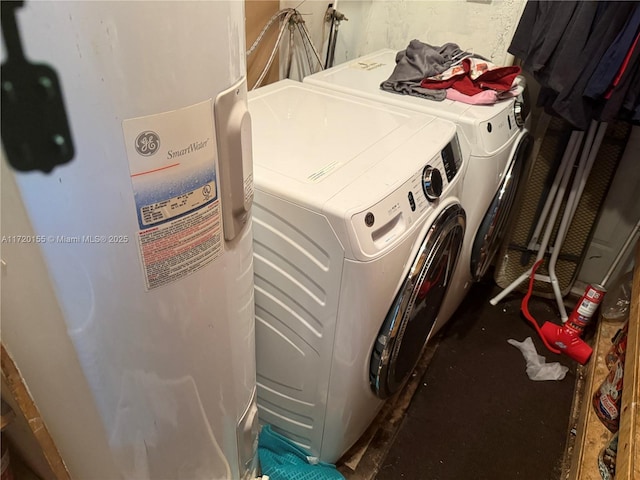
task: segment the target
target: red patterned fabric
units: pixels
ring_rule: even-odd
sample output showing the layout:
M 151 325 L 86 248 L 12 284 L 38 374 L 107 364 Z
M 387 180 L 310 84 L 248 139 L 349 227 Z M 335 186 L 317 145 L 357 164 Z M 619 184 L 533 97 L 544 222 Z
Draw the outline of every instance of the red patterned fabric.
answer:
M 515 79 L 521 72 L 521 68 L 517 66 L 498 67 L 487 70 L 476 78 L 472 79 L 473 74 L 470 59 L 464 59 L 462 62 L 462 72 L 454 75 L 447 79 L 443 80 L 438 80 L 430 78 L 426 78 L 422 80 L 421 87 L 429 89 L 439 89 L 452 88 L 466 95 L 471 96 L 480 93 L 485 90 L 493 90 L 499 92 L 505 92 L 510 90 Z

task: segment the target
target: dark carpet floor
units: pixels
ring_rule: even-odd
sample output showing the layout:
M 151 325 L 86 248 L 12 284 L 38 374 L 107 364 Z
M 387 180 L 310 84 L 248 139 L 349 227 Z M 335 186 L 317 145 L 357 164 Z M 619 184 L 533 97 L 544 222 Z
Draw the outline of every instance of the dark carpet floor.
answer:
M 563 456 L 568 433 L 576 376 L 576 363 L 568 358 L 547 351 L 533 329 L 520 314 L 521 293 L 512 294 L 496 306 L 489 305 L 488 300 L 500 290 L 492 281 L 485 281 L 475 285 L 455 315 L 439 335 L 437 349 L 414 396 L 395 440 L 377 475 L 377 480 L 513 480 L 556 480 L 560 479 Z M 536 382 L 529 379 L 525 371 L 525 361 L 520 351 L 506 342 L 510 339 L 522 341 L 528 336 L 532 337 L 537 350 L 549 362 L 558 361 L 571 369 L 563 380 Z M 530 302 L 530 311 L 541 323 L 546 320 L 558 321 L 557 308 L 553 302 L 533 297 Z

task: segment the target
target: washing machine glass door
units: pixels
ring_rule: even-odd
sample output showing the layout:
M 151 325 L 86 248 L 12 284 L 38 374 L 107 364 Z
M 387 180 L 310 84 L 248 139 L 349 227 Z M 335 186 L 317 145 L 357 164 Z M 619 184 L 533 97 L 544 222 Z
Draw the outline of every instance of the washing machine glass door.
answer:
M 386 398 L 401 388 L 407 378 L 416 365 L 436 318 L 451 278 L 461 248 L 465 227 L 465 212 L 459 204 L 452 204 L 444 209 L 436 218 L 421 244 L 416 257 L 386 317 L 373 350 L 370 367 L 370 377 L 371 385 L 376 395 L 381 398 Z
M 531 151 L 533 143 L 531 136 L 526 132 L 520 137 L 510 161 L 508 169 L 498 190 L 476 234 L 471 254 L 471 273 L 476 282 L 485 274 L 502 242 L 508 225 L 508 220 L 517 192 L 527 159 Z

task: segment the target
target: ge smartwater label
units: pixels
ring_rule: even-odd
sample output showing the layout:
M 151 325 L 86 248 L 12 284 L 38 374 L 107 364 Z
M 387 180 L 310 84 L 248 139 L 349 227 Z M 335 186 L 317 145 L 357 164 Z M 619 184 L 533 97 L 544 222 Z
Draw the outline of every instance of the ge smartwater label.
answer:
M 145 226 L 151 225 L 161 221 L 169 219 L 191 211 L 196 207 L 209 202 L 212 198 L 216 197 L 216 186 L 215 182 L 210 182 L 199 188 L 174 197 L 151 204 L 142 206 L 140 210 L 141 223 Z
M 223 253 L 223 240 L 219 191 L 216 170 L 216 152 L 213 134 L 212 104 L 210 100 L 189 107 L 149 116 L 123 120 L 123 128 L 136 206 L 136 214 L 139 228 L 138 241 L 147 290 L 161 286 L 184 277 L 202 268 Z

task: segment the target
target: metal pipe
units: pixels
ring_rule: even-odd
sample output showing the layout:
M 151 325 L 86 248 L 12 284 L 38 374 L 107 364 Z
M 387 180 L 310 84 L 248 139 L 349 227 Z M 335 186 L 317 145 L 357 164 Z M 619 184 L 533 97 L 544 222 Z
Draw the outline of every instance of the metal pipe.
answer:
M 627 238 L 624 244 L 601 282 L 601 285 L 606 286 L 609 279 L 617 267 L 622 258 L 626 254 L 634 239 L 637 235 L 640 230 L 640 219 L 638 221 Z

